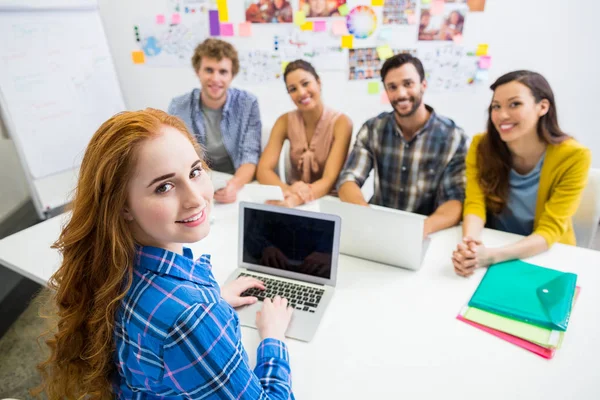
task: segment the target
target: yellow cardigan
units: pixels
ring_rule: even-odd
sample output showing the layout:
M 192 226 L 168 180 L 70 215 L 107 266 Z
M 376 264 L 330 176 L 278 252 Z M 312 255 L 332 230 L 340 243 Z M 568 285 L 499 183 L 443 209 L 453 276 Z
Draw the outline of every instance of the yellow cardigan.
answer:
M 534 220 L 534 233 L 541 235 L 546 241 L 549 247 L 557 241 L 566 244 L 575 245 L 576 241 L 572 223 L 572 217 L 575 213 L 580 202 L 582 193 L 586 185 L 591 161 L 591 153 L 589 149 L 583 146 L 573 139 L 569 139 L 558 145 L 548 144 L 540 176 Z M 472 214 L 486 220 L 486 208 L 484 195 L 478 183 L 477 151 L 481 138 L 486 134 L 479 134 L 474 137 L 467 154 L 466 161 L 466 195 L 464 206 L 463 215 Z

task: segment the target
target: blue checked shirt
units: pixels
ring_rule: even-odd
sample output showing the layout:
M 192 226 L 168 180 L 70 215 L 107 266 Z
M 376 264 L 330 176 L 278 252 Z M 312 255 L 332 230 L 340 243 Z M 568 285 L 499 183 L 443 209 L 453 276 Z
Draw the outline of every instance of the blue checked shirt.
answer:
M 220 297 L 220 289 L 211 272 L 210 256 L 206 255 L 194 262 L 190 249 L 185 248 L 183 256 L 166 250 L 153 247 L 137 247 L 133 280 L 117 314 L 115 325 L 116 363 L 118 372 L 114 381 L 114 391 L 117 399 L 293 399 L 288 350 L 282 341 L 267 338 L 261 342 L 257 351 L 257 363 L 253 372 L 249 365 L 247 354 L 242 346 L 238 314 Z
M 257 164 L 261 153 L 261 142 L 262 128 L 257 97 L 245 91 L 229 87 L 220 125 L 223 144 L 229 155 L 236 170 L 245 163 Z M 194 89 L 190 93 L 174 98 L 169 105 L 168 113 L 182 119 L 188 128 L 196 137 L 200 144 L 206 146 L 206 133 L 204 119 L 200 106 L 201 89 Z
M 463 130 L 450 119 L 440 116 L 431 107 L 426 106 L 431 114 L 427 122 L 409 142 L 405 140 L 392 112 L 382 113 L 378 116 L 367 121 L 358 132 L 354 147 L 338 180 L 337 189 L 345 182 L 354 181 L 361 187 L 373 168 L 374 170 L 374 194 L 369 203 L 377 205 L 430 216 L 438 206 L 450 200 L 464 201 L 465 193 L 465 159 L 467 148 L 467 138 Z

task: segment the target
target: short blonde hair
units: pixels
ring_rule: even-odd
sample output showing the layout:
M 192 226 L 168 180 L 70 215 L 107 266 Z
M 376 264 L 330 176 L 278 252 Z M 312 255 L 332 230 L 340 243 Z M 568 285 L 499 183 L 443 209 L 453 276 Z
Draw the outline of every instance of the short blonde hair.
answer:
M 239 71 L 239 61 L 237 52 L 231 43 L 221 40 L 212 38 L 208 38 L 197 46 L 192 57 L 192 64 L 195 72 L 199 71 L 201 64 L 202 57 L 213 58 L 220 62 L 224 58 L 229 58 L 232 62 L 232 75 L 236 76 Z

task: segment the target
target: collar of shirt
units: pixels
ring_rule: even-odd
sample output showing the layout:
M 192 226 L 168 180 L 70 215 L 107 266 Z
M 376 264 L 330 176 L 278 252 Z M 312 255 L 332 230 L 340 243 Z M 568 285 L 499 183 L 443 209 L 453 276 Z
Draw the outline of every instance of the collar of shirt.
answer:
M 192 102 L 194 109 L 194 113 L 201 112 L 200 106 L 201 104 L 201 89 L 197 88 L 193 90 L 192 97 Z M 232 92 L 231 87 L 227 89 L 226 101 L 222 109 L 223 115 L 227 115 L 231 107 L 232 96 Z
M 180 279 L 193 282 L 205 286 L 212 287 L 216 287 L 217 285 L 212 276 L 210 260 L 210 255 L 206 254 L 202 255 L 198 260 L 194 261 L 191 249 L 184 247 L 182 255 L 163 249 L 150 246 L 136 246 L 136 251 L 135 268 L 149 270 L 161 275 L 166 275 Z
M 433 108 L 429 105 L 425 105 L 426 109 L 430 112 L 430 116 L 426 122 L 416 133 L 408 143 L 413 142 L 418 137 L 430 131 L 433 125 L 436 118 L 436 114 Z M 395 115 L 395 111 L 392 111 L 391 115 L 392 117 L 388 123 L 393 125 L 392 131 L 396 133 L 404 141 L 406 141 L 402 133 L 401 129 L 396 120 Z

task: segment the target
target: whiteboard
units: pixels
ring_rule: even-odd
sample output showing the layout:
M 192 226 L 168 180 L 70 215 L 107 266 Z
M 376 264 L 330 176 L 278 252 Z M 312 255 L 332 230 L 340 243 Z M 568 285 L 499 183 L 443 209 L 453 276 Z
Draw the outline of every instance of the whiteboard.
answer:
M 10 136 L 14 141 L 32 190 L 32 196 L 40 215 L 46 210 L 64 205 L 73 187 L 83 154 L 92 135 L 106 119 L 125 108 L 123 99 L 99 15 L 96 9 L 87 7 L 79 9 L 29 10 L 0 9 L 0 76 L 0 108 Z M 57 179 L 55 191 L 39 190 L 40 187 L 53 187 L 53 179 Z M 65 180 L 64 176 L 75 177 Z M 44 193 L 51 193 L 50 199 Z

